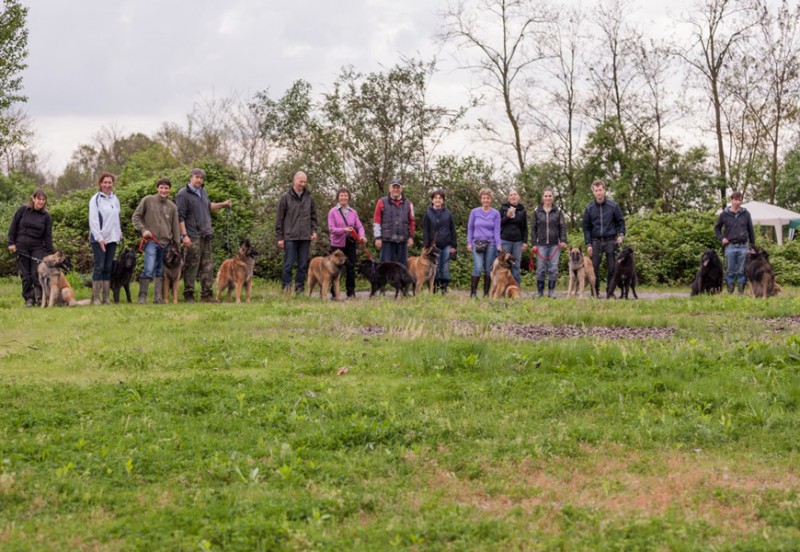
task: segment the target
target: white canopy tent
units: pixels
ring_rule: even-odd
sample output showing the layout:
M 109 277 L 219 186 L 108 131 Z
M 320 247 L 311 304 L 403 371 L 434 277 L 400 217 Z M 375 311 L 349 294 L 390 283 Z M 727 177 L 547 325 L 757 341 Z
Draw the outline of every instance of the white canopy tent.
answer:
M 778 245 L 783 245 L 783 234 L 782 227 L 789 224 L 793 221 L 800 220 L 800 214 L 771 204 L 755 201 L 741 204 L 750 214 L 754 225 L 773 226 L 775 227 Z

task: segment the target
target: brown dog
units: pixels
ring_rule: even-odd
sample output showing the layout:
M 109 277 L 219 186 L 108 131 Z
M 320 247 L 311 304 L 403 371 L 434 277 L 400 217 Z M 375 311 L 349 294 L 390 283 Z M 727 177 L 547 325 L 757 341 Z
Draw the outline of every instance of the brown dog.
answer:
M 315 285 L 320 285 L 320 296 L 323 300 L 332 283 L 333 287 L 334 300 L 339 300 L 340 296 L 340 278 L 345 266 L 347 259 L 344 253 L 340 250 L 337 250 L 326 256 L 315 257 L 310 261 L 306 287 L 308 288 L 308 295 L 311 296 Z
M 592 296 L 596 296 L 595 286 L 596 278 L 591 260 L 583 255 L 582 250 L 578 247 L 573 247 L 570 251 L 568 263 L 569 273 L 568 297 L 576 297 L 581 300 L 584 295 L 584 289 L 585 285 L 589 285 Z
M 769 260 L 769 255 L 763 248 L 753 246 L 748 252 L 745 259 L 744 271 L 747 282 L 754 297 L 767 299 L 770 296 L 774 296 L 781 292 L 780 286 L 775 282 L 773 268 Z
M 41 308 L 52 307 L 58 305 L 63 305 L 72 306 L 89 304 L 91 300 L 77 302 L 74 297 L 74 292 L 66 278 L 64 271 L 68 269 L 71 265 L 62 251 L 58 250 L 55 253 L 45 256 L 37 268 L 37 272 L 40 285 L 42 289 L 42 297 Z
M 490 298 L 497 299 L 506 297 L 515 298 L 520 296 L 520 288 L 512 274 L 511 269 L 516 260 L 511 254 L 503 251 L 499 251 L 493 265 L 491 273 L 491 279 Z
M 408 257 L 408 269 L 412 276 L 416 281 L 415 295 L 419 293 L 426 283 L 432 294 L 439 256 L 439 250 L 433 245 L 426 248 L 423 248 L 420 256 Z
M 219 301 L 223 289 L 227 289 L 227 295 L 229 302 L 231 298 L 231 293 L 235 288 L 235 302 L 240 304 L 242 287 L 246 287 L 246 302 L 250 304 L 251 298 L 251 293 L 252 281 L 254 273 L 255 260 L 259 253 L 251 245 L 248 239 L 245 239 L 239 249 L 236 257 L 230 259 L 226 259 L 220 266 L 217 277 L 217 289 L 216 300 Z
M 169 291 L 172 290 L 173 300 L 173 304 L 177 304 L 179 287 L 182 276 L 184 264 L 184 259 L 179 247 L 171 242 L 164 251 L 163 259 L 164 267 L 163 273 L 162 300 L 165 303 L 169 303 Z

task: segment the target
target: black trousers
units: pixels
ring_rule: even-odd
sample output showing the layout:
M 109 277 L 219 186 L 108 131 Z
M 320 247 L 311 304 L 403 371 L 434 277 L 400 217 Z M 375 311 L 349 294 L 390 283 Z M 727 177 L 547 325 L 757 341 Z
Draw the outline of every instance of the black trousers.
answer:
M 36 302 L 41 300 L 42 290 L 38 278 L 37 268 L 39 263 L 32 258 L 40 260 L 44 258 L 45 254 L 44 247 L 25 248 L 17 246 L 17 267 L 22 280 L 22 296 L 25 301 L 31 300 Z
M 616 263 L 615 264 L 616 250 L 616 238 L 607 238 L 603 239 L 592 239 L 592 263 L 594 268 L 596 279 L 595 287 L 599 297 L 600 281 L 600 274 L 599 270 L 601 262 L 601 257 L 604 253 L 606 256 L 607 278 L 606 291 L 608 294 L 614 274 Z
M 346 284 L 345 288 L 347 297 L 355 296 L 356 265 L 357 261 L 357 246 L 356 241 L 348 240 L 343 247 L 331 247 L 330 252 L 332 253 L 337 250 L 341 250 L 345 255 L 347 259 L 346 267 Z

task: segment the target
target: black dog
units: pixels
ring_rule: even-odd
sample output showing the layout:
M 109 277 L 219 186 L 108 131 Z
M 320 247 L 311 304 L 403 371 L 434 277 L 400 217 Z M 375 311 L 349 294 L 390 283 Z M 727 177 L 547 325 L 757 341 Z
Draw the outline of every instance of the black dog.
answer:
M 386 262 L 376 263 L 370 260 L 364 260 L 359 267 L 359 271 L 371 284 L 371 290 L 370 297 L 374 296 L 378 290 L 384 292 L 385 286 L 388 284 L 394 287 L 396 291 L 395 298 L 397 298 L 402 290 L 404 297 L 408 295 L 409 287 L 413 288 L 416 284 L 416 282 L 409 272 L 407 268 L 401 264 L 394 262 Z
M 120 289 L 124 288 L 128 303 L 131 303 L 130 283 L 136 264 L 136 255 L 134 250 L 126 247 L 120 251 L 118 258 L 113 261 L 110 279 L 110 287 L 113 292 L 114 302 L 119 304 L 120 294 Z
M 710 249 L 705 251 L 701 257 L 701 262 L 694 281 L 691 286 L 691 297 L 703 293 L 715 294 L 722 291 L 723 277 L 723 269 L 721 261 L 716 251 Z
M 614 293 L 617 287 L 620 287 L 621 291 L 620 299 L 628 299 L 629 290 L 633 292 L 634 299 L 638 299 L 635 289 L 638 280 L 635 265 L 635 256 L 631 247 L 625 247 L 617 257 L 615 261 L 616 265 L 613 279 L 608 292 L 607 298 L 615 297 Z

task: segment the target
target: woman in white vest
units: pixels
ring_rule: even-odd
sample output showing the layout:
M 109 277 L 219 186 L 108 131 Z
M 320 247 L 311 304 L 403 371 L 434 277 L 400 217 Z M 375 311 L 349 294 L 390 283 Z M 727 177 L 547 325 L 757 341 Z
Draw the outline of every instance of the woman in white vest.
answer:
M 121 238 L 120 211 L 120 203 L 113 191 L 116 176 L 104 171 L 99 177 L 98 182 L 99 191 L 93 195 L 89 202 L 89 216 L 90 238 L 94 262 L 92 281 L 92 304 L 109 304 L 110 277 L 117 244 Z

